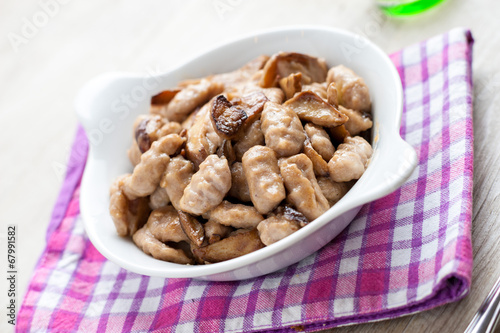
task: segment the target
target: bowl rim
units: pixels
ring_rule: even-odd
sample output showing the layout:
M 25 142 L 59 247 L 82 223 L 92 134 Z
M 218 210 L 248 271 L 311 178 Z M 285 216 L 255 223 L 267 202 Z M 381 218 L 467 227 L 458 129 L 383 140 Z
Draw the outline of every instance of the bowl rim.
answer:
M 287 250 L 290 246 L 303 239 L 320 229 L 335 218 L 349 211 L 392 192 L 400 186 L 409 176 L 417 164 L 415 157 L 403 175 L 392 183 L 362 194 L 355 200 L 344 200 L 342 205 L 335 205 L 311 223 L 281 240 L 264 248 L 241 257 L 208 265 L 180 265 L 183 269 L 171 271 L 161 265 L 153 268 L 136 262 L 132 263 L 105 246 L 101 239 L 96 233 L 96 229 L 88 226 L 91 217 L 87 215 L 88 210 L 84 209 L 87 205 L 86 196 L 82 195 L 80 199 L 82 220 L 89 238 L 98 251 L 111 261 L 128 270 L 144 275 L 177 278 L 199 278 L 229 272 L 257 262 Z M 240 36 L 218 44 L 203 51 L 165 72 L 158 74 L 158 76 L 168 76 L 177 71 L 221 48 L 249 39 L 257 38 L 274 34 L 307 31 L 327 32 L 346 36 L 350 38 L 360 38 L 368 45 L 387 63 L 390 70 L 391 79 L 396 83 L 396 94 L 397 100 L 395 105 L 398 109 L 394 125 L 399 130 L 402 116 L 403 100 L 403 92 L 399 75 L 390 58 L 375 44 L 362 36 L 342 29 L 329 27 L 304 25 L 289 26 L 260 30 Z M 81 193 L 85 192 L 90 180 L 88 178 L 94 162 L 92 158 L 93 149 L 90 144 L 88 159 L 81 185 Z M 383 135 L 408 145 L 400 136 L 398 131 L 392 131 Z M 77 108 L 81 99 L 79 95 L 76 100 Z

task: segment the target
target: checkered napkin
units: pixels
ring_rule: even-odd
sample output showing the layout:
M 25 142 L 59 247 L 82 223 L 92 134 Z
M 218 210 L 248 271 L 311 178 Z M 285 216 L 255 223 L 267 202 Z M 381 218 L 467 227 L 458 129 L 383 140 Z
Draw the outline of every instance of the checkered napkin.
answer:
M 144 276 L 127 271 L 105 259 L 89 242 L 79 217 L 79 184 L 86 157 L 87 142 L 82 129 L 78 131 L 67 176 L 55 209 L 47 237 L 47 246 L 38 263 L 18 315 L 17 331 L 86 332 L 104 331 L 115 332 L 190 332 L 309 331 L 400 316 L 432 308 L 464 297 L 470 288 L 472 264 L 471 237 L 472 174 L 473 158 L 471 59 L 473 41 L 469 30 L 457 29 L 390 55 L 403 81 L 405 102 L 401 134 L 418 151 L 419 165 L 405 185 L 390 195 L 364 206 L 352 224 L 340 235 L 321 250 L 298 263 L 269 275 L 244 281 L 226 282 L 208 282 L 190 279 L 168 279 Z

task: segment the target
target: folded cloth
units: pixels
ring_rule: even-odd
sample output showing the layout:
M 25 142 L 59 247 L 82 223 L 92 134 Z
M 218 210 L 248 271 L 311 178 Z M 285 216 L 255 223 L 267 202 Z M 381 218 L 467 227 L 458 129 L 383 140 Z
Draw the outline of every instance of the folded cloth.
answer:
M 472 264 L 471 233 L 473 147 L 471 58 L 473 40 L 469 31 L 462 29 L 454 30 L 390 55 L 400 74 L 404 88 L 405 102 L 401 134 L 418 151 L 419 165 L 405 185 L 390 195 L 364 206 L 356 218 L 344 232 L 318 252 L 287 268 L 265 276 L 244 281 L 226 282 L 211 282 L 189 279 L 168 279 L 144 276 L 127 271 L 107 260 L 92 246 L 85 233 L 79 215 L 79 182 L 86 159 L 87 141 L 81 127 L 78 131 L 68 172 L 49 227 L 47 246 L 36 267 L 17 319 L 17 331 L 143 332 L 148 331 L 175 332 L 191 332 L 310 331 L 401 316 L 432 308 L 464 297 L 470 289 Z

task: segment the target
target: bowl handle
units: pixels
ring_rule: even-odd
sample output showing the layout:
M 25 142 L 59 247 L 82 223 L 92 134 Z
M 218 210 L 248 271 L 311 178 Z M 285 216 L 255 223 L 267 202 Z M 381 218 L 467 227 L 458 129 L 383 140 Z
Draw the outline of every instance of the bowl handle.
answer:
M 399 136 L 391 140 L 391 148 L 385 149 L 376 156 L 371 157 L 376 158 L 381 160 L 383 165 L 384 171 L 382 175 L 382 180 L 378 177 L 367 177 L 367 182 L 362 185 L 367 189 L 362 195 L 364 203 L 370 202 L 387 195 L 393 192 L 404 184 L 416 167 L 418 163 L 418 158 L 414 148 Z M 360 181 L 364 178 L 362 177 Z
M 139 101 L 141 104 L 145 102 L 150 104 L 150 97 L 154 93 L 145 88 L 145 77 L 141 75 L 119 72 L 110 72 L 98 76 L 87 82 L 79 92 L 75 100 L 76 113 L 79 121 L 83 126 L 87 132 L 94 128 L 98 127 L 102 117 L 109 115 L 122 118 L 131 109 L 123 106 L 127 106 L 126 101 L 132 105 L 140 104 L 133 100 L 135 95 L 144 100 Z

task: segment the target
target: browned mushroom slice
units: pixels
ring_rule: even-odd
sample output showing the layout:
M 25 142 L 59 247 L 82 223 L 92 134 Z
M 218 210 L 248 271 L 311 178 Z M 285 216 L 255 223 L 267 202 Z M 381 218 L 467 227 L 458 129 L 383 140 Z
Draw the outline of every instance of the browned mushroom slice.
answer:
M 181 226 L 179 216 L 177 212 L 174 207 L 169 205 L 152 211 L 147 221 L 146 226 L 154 237 L 162 242 L 180 242 L 189 240 L 186 234 L 183 230 Z
M 252 122 L 256 119 L 259 118 L 262 111 L 265 103 L 269 100 L 266 96 L 262 91 L 256 91 L 243 95 L 242 97 L 233 99 L 231 102 L 234 105 L 239 106 L 244 109 L 247 116 L 246 123 Z
M 146 132 L 146 126 L 149 119 L 144 119 L 144 120 L 140 122 L 138 126 L 135 129 L 135 138 L 139 149 L 141 153 L 143 153 L 149 149 L 151 145 L 151 140 L 149 136 Z
M 318 125 L 328 127 L 343 125 L 348 119 L 348 117 L 341 113 L 334 107 L 326 102 L 316 94 L 310 91 L 303 91 L 283 104 L 294 110 L 301 120 L 309 121 Z
M 285 97 L 287 100 L 291 98 L 295 95 L 295 93 L 302 91 L 302 74 L 300 73 L 293 73 L 288 76 L 279 80 L 279 85 L 285 94 Z
M 134 136 L 138 146 L 141 153 L 143 153 L 149 149 L 152 143 L 157 140 L 160 136 L 159 132 L 162 127 L 165 123 L 161 117 L 157 115 L 141 115 L 135 120 L 134 125 Z
M 205 247 L 198 248 L 193 250 L 194 254 L 201 258 L 205 261 L 213 263 L 233 259 L 260 249 L 264 247 L 264 246 L 259 237 L 257 229 L 255 228 L 249 231 L 245 231 L 235 234 Z
M 331 82 L 328 86 L 327 91 L 327 99 L 328 103 L 338 109 L 339 105 L 338 104 L 338 91 L 335 82 Z
M 205 238 L 208 239 L 208 244 L 212 244 L 221 240 L 229 236 L 229 234 L 234 230 L 231 227 L 223 225 L 212 220 L 210 220 L 204 225 L 205 233 Z
M 319 83 L 315 82 L 307 85 L 303 85 L 302 87 L 302 91 L 310 91 L 316 94 L 324 100 L 326 101 L 327 99 L 327 91 L 326 82 Z
M 228 101 L 224 95 L 218 95 L 215 99 L 212 105 L 211 112 L 211 120 L 214 128 L 220 136 L 226 139 L 230 139 L 235 136 L 247 118 L 245 111 L 241 108 L 232 104 L 232 103 Z
M 146 197 L 142 198 L 139 198 L 129 201 L 128 208 L 128 219 L 129 235 L 133 235 L 136 231 L 144 225 L 147 220 L 151 210 L 149 206 L 148 201 Z
M 153 258 L 180 264 L 193 264 L 193 259 L 189 258 L 183 250 L 170 247 L 160 241 L 153 236 L 148 228 L 144 227 L 136 232 L 133 236 L 133 240 L 136 245 L 143 250 L 146 254 L 150 254 Z
M 179 91 L 180 93 L 180 89 L 174 89 L 172 90 L 167 90 L 163 91 L 156 95 L 152 97 L 151 102 L 152 105 L 165 105 L 169 103 L 175 96 Z
M 275 54 L 269 59 L 264 67 L 263 74 L 260 83 L 261 87 L 265 88 L 275 86 L 278 78 L 284 78 L 291 74 L 300 72 L 302 75 L 303 83 L 306 84 L 313 82 L 322 82 L 326 80 L 327 73 L 328 69 L 324 60 L 304 54 L 296 53 L 289 53 L 281 52 L 276 54 Z
M 181 226 L 183 230 L 191 242 L 192 242 L 198 246 L 202 246 L 205 236 L 204 227 L 197 219 L 190 215 L 183 212 L 183 211 L 179 210 L 178 213 L 180 221 Z
M 281 216 L 286 219 L 295 221 L 299 223 L 301 227 L 302 227 L 308 224 L 309 222 L 305 216 L 301 213 L 291 207 L 287 205 L 285 205 L 277 208 L 273 213 L 276 215 Z
M 338 144 L 340 144 L 344 142 L 346 138 L 350 137 L 351 136 L 349 132 L 346 128 L 345 124 L 341 124 L 343 125 L 328 128 L 331 137 L 333 141 L 334 141 Z
M 349 109 L 339 105 L 339 111 L 343 113 L 349 117 L 349 120 L 345 124 L 346 128 L 352 136 L 358 135 L 359 133 L 369 129 L 372 127 L 373 123 L 368 113 Z
M 323 158 L 313 147 L 309 138 L 307 138 L 304 144 L 304 153 L 311 161 L 313 165 L 314 174 L 317 176 L 327 177 L 329 174 L 328 164 Z
M 217 155 L 220 157 L 224 157 L 228 160 L 228 164 L 231 165 L 236 159 L 236 155 L 230 140 L 225 139 L 222 144 L 217 150 Z
M 235 162 L 230 166 L 231 174 L 231 188 L 228 194 L 232 197 L 245 202 L 250 202 L 251 200 L 249 189 L 245 175 L 243 169 L 241 162 Z

